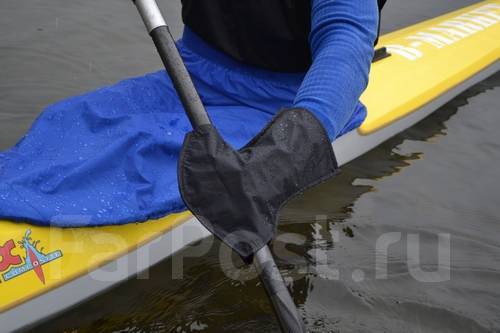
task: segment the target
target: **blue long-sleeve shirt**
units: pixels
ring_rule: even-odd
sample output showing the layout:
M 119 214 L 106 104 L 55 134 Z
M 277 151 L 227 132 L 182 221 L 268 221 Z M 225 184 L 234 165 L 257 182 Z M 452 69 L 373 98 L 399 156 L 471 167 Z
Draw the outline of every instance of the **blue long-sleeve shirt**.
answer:
M 344 128 L 355 112 L 364 107 L 359 103 L 359 99 L 368 84 L 368 76 L 373 54 L 373 47 L 377 35 L 379 14 L 376 0 L 312 0 L 312 28 L 310 36 L 310 41 L 313 63 L 306 75 L 294 102 L 294 106 L 304 108 L 314 113 L 323 123 L 331 139 L 336 138 L 340 132 Z

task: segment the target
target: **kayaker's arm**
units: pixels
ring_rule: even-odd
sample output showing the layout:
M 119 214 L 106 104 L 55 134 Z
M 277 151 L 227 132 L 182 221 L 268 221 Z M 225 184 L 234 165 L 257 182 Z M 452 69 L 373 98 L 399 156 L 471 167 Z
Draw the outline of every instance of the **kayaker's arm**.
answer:
M 310 37 L 311 50 L 313 62 L 300 88 L 294 103 L 296 107 L 304 108 L 311 111 L 321 120 L 328 132 L 330 139 L 336 138 L 350 119 L 357 107 L 360 96 L 367 86 L 369 70 L 373 56 L 373 50 L 374 42 L 377 36 L 379 12 L 376 0 L 312 0 L 312 25 Z

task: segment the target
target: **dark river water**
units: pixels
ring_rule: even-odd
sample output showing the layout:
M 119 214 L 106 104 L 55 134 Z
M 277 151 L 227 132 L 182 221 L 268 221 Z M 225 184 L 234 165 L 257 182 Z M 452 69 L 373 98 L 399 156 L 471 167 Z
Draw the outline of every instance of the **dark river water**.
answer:
M 454 99 L 430 117 L 346 166 L 337 178 L 310 191 L 288 205 L 282 213 L 279 240 L 275 243 L 282 272 L 291 283 L 294 296 L 310 332 L 500 332 L 500 179 L 499 175 L 500 155 L 500 77 L 498 73 Z M 36 116 L 49 103 L 129 77 L 156 70 L 162 66 L 130 0 L 38 0 L 0 1 L 0 150 L 10 147 L 25 133 Z M 277 332 L 278 328 L 264 291 L 257 279 L 237 283 L 228 277 L 219 264 L 220 244 L 216 243 L 203 257 L 189 258 L 190 249 L 184 250 L 184 280 L 171 280 L 173 259 L 163 261 L 150 270 L 148 279 L 132 279 L 34 328 L 33 332 Z M 383 31 L 387 32 L 475 2 L 458 0 L 423 1 L 400 0 L 390 2 L 384 14 Z M 161 4 L 175 35 L 180 35 L 179 1 L 165 0 Z M 385 252 L 383 244 L 392 244 Z M 289 243 L 285 252 L 282 244 Z

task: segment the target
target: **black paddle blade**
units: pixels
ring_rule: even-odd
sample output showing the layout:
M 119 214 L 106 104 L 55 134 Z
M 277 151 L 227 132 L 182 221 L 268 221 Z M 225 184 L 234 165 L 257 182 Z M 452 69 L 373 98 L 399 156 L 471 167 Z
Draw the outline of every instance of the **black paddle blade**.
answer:
M 207 229 L 237 252 L 243 259 L 248 260 L 275 236 L 278 211 L 293 196 L 333 176 L 337 168 L 335 157 L 329 140 L 325 130 L 317 118 L 309 111 L 298 109 L 284 110 L 246 146 L 237 151 L 228 145 L 220 136 L 215 128 L 210 125 L 201 126 L 186 136 L 180 158 L 178 174 L 180 190 L 183 200 L 191 211 Z

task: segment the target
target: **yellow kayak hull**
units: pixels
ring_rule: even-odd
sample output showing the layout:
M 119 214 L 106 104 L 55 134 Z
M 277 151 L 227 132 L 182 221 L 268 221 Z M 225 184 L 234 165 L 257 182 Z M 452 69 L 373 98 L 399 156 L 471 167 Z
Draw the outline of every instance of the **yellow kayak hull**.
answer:
M 500 1 L 485 1 L 478 4 L 389 34 L 380 38 L 379 45 L 386 46 L 392 57 L 375 64 L 372 68 L 369 85 L 361 99 L 369 109 L 367 118 L 358 131 L 365 136 L 376 131 L 411 113 L 498 60 L 500 55 Z

